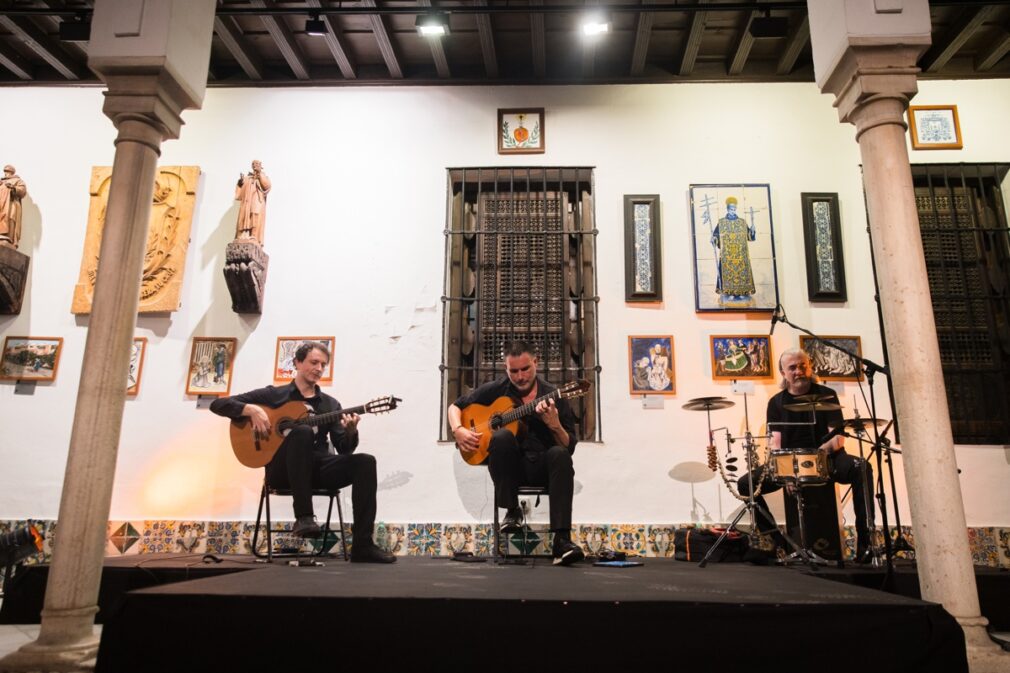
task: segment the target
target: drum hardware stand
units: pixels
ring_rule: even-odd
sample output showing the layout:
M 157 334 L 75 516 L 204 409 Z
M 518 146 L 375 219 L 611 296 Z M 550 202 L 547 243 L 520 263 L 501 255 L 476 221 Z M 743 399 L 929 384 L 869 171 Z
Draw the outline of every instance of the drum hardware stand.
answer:
M 809 335 L 817 342 L 839 351 L 847 355 L 862 368 L 865 373 L 870 393 L 870 410 L 871 418 L 877 418 L 874 382 L 874 377 L 877 372 L 882 372 L 886 377 L 890 375 L 889 367 L 878 364 L 868 359 L 856 354 L 837 344 L 823 339 L 812 332 L 789 321 L 783 309 L 776 317 L 776 321 L 782 322 L 797 330 Z M 884 585 L 885 589 L 891 586 L 893 579 L 893 557 L 894 551 L 891 544 L 885 499 L 881 488 L 878 498 L 883 529 L 884 533 L 883 537 L 885 553 L 885 572 Z M 878 485 L 882 486 L 882 451 L 877 451 L 877 462 Z M 875 424 L 873 424 L 874 445 L 880 446 L 880 435 Z M 870 543 L 873 547 L 873 531 L 875 527 L 875 521 L 868 521 L 867 524 L 870 529 Z
M 749 426 L 749 416 L 747 404 L 747 394 L 743 392 L 745 411 L 745 432 L 743 445 L 745 453 L 750 485 L 747 499 L 743 501 L 743 507 L 740 511 L 708 551 L 697 566 L 703 568 L 707 565 L 712 555 L 732 531 L 736 530 L 739 523 L 745 513 L 749 514 L 750 530 L 748 536 L 751 540 L 755 540 L 759 534 L 757 530 L 755 510 L 760 509 L 768 520 L 775 521 L 773 517 L 756 502 L 754 493 L 757 488 L 754 483 L 756 445 Z M 817 570 L 817 560 L 814 554 L 805 549 L 805 544 L 799 547 L 786 533 L 782 533 L 785 540 L 795 550 L 791 556 L 799 558 L 810 566 L 812 570 Z M 709 446 L 710 452 L 714 450 L 713 434 L 717 431 L 722 430 L 726 432 L 727 448 L 739 438 L 733 437 L 727 428 L 711 429 L 710 410 L 706 408 L 709 420 Z M 764 476 L 763 468 L 760 473 L 759 484 Z

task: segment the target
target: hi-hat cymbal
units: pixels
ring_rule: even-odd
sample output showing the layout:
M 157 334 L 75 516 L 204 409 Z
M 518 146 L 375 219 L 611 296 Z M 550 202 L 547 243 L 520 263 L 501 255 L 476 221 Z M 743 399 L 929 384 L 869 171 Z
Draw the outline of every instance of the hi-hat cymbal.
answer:
M 689 400 L 686 404 L 681 407 L 686 410 L 714 410 L 728 408 L 734 406 L 736 403 L 723 397 L 702 397 Z
M 837 403 L 821 402 L 805 402 L 807 403 L 787 404 L 783 405 L 783 408 L 792 411 L 806 412 L 815 411 L 836 411 L 841 409 L 841 405 Z
M 889 422 L 885 419 L 869 418 L 854 418 L 850 419 L 846 419 L 842 422 L 845 427 L 860 428 L 865 428 L 874 425 L 878 427 L 884 426 Z

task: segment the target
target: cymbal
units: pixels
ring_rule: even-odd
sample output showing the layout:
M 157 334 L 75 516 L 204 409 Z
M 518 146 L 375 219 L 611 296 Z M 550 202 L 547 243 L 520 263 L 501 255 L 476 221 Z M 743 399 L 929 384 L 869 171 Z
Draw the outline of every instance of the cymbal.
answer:
M 859 428 L 863 428 L 874 425 L 878 427 L 886 425 L 889 421 L 885 419 L 871 418 L 854 418 L 850 419 L 845 419 L 842 424 L 846 427 Z
M 723 397 L 701 397 L 689 400 L 686 404 L 682 405 L 682 409 L 699 411 L 704 410 L 714 410 L 728 408 L 734 406 L 736 403 Z
M 830 400 L 835 399 L 835 395 L 829 394 L 808 393 L 803 395 L 795 396 L 792 398 L 798 402 L 796 403 L 809 403 L 824 402 Z
M 841 405 L 837 403 L 821 402 L 805 402 L 807 403 L 787 404 L 783 405 L 783 408 L 792 411 L 806 412 L 815 411 L 836 411 L 841 409 Z

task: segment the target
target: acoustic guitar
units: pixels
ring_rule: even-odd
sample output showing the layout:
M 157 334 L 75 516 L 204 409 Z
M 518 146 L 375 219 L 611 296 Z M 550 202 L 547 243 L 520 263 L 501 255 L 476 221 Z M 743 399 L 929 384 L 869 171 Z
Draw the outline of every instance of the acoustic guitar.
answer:
M 248 467 L 262 467 L 270 462 L 289 431 L 296 425 L 306 425 L 312 427 L 325 426 L 339 420 L 343 414 L 376 414 L 383 413 L 396 409 L 401 399 L 393 396 L 386 396 L 374 399 L 362 405 L 319 414 L 315 414 L 304 402 L 294 400 L 275 408 L 263 407 L 270 421 L 271 428 L 266 434 L 255 432 L 250 418 L 244 417 L 231 420 L 230 437 L 233 450 L 240 463 Z
M 520 420 L 534 413 L 537 405 L 543 401 L 575 398 L 585 395 L 592 385 L 586 380 L 576 380 L 565 384 L 550 393 L 518 406 L 514 406 L 513 400 L 506 396 L 502 396 L 489 405 L 471 404 L 461 410 L 461 426 L 481 435 L 478 448 L 474 452 L 468 453 L 459 448 L 463 460 L 471 465 L 479 465 L 486 460 L 492 434 L 497 430 L 504 428 L 517 435 Z

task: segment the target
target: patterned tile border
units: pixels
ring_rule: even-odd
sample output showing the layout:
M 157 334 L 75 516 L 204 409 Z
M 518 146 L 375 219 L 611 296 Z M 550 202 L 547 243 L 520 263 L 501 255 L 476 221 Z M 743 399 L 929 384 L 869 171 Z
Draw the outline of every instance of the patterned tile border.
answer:
M 120 556 L 156 553 L 193 554 L 251 554 L 254 524 L 246 521 L 207 521 L 147 520 L 143 521 L 110 521 L 107 528 L 106 556 Z M 414 523 L 381 523 L 376 524 L 375 539 L 380 547 L 399 556 L 449 556 L 458 551 L 470 551 L 477 555 L 490 555 L 493 537 L 490 524 L 422 522 Z M 673 531 L 688 524 L 583 523 L 575 525 L 571 538 L 589 554 L 607 550 L 623 551 L 649 557 L 673 557 Z M 973 562 L 981 566 L 1010 568 L 1010 527 L 974 527 L 967 531 Z M 300 548 L 307 552 L 318 550 L 320 546 L 335 553 L 340 551 L 340 531 L 333 531 L 326 540 L 302 540 L 289 535 L 291 522 L 274 522 L 274 551 L 285 551 Z M 552 538 L 546 524 L 531 524 L 525 537 L 521 534 L 509 535 L 507 541 L 512 553 L 550 554 Z M 51 520 L 31 520 L 46 537 L 43 552 L 27 558 L 25 564 L 50 562 L 56 534 L 56 522 Z M 855 532 L 852 526 L 842 529 L 842 541 L 846 559 L 854 555 Z M 0 520 L 0 535 L 25 525 L 25 520 Z M 914 547 L 914 537 L 910 527 L 903 527 L 903 539 Z M 350 550 L 353 544 L 349 522 L 345 522 L 344 534 Z M 914 551 L 899 551 L 896 557 L 914 559 Z M 261 551 L 265 551 L 265 535 L 260 535 Z M 876 530 L 877 541 L 881 542 L 882 531 Z

